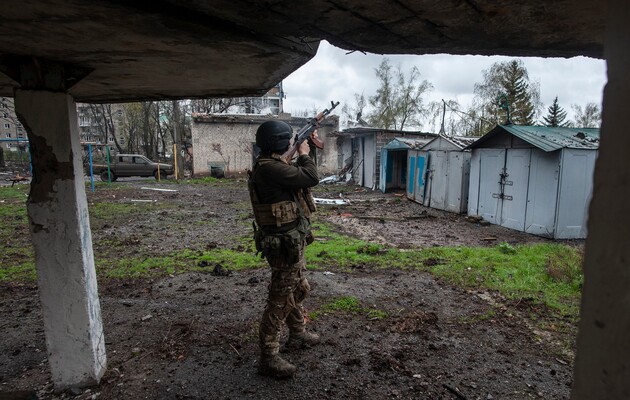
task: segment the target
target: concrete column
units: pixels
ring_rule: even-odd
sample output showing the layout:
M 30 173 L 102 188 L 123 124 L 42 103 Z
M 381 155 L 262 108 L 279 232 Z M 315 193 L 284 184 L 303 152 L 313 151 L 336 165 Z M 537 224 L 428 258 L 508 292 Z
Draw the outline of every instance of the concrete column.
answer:
M 609 13 L 605 43 L 605 54 L 608 70 L 608 82 L 604 91 L 603 114 L 600 149 L 595 171 L 593 199 L 590 206 L 585 258 L 585 278 L 578 338 L 578 346 L 574 374 L 573 399 L 630 399 L 630 137 L 628 116 L 630 92 L 630 4 L 626 0 L 614 0 L 609 2 Z
M 58 391 L 75 386 L 81 387 L 98 383 L 106 369 L 106 357 L 92 246 L 91 236 L 81 158 L 78 125 L 75 104 L 71 96 L 65 93 L 40 90 L 17 90 L 15 96 L 15 108 L 20 121 L 27 130 L 33 159 L 33 178 L 27 206 L 31 233 L 35 251 L 38 280 L 49 362 L 55 387 Z

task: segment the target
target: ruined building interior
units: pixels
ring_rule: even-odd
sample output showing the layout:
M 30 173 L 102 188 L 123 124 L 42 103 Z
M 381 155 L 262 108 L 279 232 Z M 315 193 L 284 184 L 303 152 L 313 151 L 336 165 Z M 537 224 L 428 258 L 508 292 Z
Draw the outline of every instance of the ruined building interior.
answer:
M 250 0 L 212 1 L 163 0 L 158 2 L 4 0 L 0 13 L 0 96 L 15 97 L 16 112 L 27 131 L 33 156 L 33 180 L 27 208 L 35 251 L 39 287 L 52 376 L 57 388 L 97 383 L 107 367 L 85 191 L 82 176 L 75 102 L 106 102 L 222 96 L 261 95 L 314 56 L 321 39 L 343 49 L 384 54 L 430 54 L 439 53 L 555 57 L 587 56 L 606 59 L 608 79 L 604 95 L 600 153 L 595 172 L 594 194 L 590 207 L 585 262 L 585 281 L 572 395 L 574 399 L 618 399 L 630 397 L 630 299 L 630 246 L 630 206 L 624 195 L 630 194 L 630 168 L 626 153 L 630 143 L 625 116 L 630 88 L 630 23 L 630 3 L 622 0 L 496 1 L 408 1 L 366 2 L 357 0 L 312 2 L 287 0 L 254 2 Z

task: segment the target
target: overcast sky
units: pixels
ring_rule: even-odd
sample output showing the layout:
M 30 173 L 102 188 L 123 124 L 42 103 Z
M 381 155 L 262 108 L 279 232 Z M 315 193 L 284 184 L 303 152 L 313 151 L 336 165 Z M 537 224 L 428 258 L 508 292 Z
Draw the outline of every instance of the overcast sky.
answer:
M 286 97 L 284 105 L 285 112 L 296 114 L 301 111 L 327 108 L 331 100 L 340 101 L 339 110 L 343 104 L 354 105 L 354 93 L 364 93 L 366 98 L 374 94 L 378 86 L 374 72 L 384 57 L 390 58 L 392 65 L 402 64 L 403 71 L 408 72 L 413 65 L 417 66 L 421 74 L 421 79 L 425 79 L 433 85 L 433 89 L 427 96 L 426 101 L 456 100 L 465 110 L 472 100 L 474 84 L 483 81 L 482 71 L 488 69 L 494 62 L 510 60 L 515 57 L 484 56 L 424 55 L 379 55 L 356 52 L 349 54 L 345 51 L 322 41 L 315 57 L 283 81 Z M 606 82 L 606 68 L 605 61 L 583 57 L 568 58 L 522 58 L 529 75 L 530 81 L 539 82 L 544 116 L 548 107 L 557 95 L 560 106 L 564 108 L 572 119 L 571 104 L 583 106 L 591 101 L 601 106 L 603 88 Z

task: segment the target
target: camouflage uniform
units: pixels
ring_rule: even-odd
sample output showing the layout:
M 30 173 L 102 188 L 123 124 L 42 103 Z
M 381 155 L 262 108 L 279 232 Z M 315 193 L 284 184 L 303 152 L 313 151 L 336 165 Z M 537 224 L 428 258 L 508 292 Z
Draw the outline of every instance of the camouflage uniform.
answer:
M 282 322 L 286 323 L 291 335 L 303 333 L 305 329 L 304 311 L 302 304 L 310 289 L 309 285 L 304 275 L 305 268 L 304 249 L 306 245 L 306 237 L 310 234 L 308 217 L 314 208 L 307 200 L 304 190 L 317 184 L 318 178 L 316 165 L 308 155 L 300 155 L 294 165 L 286 164 L 277 154 L 267 155 L 263 154 L 258 159 L 250 177 L 250 192 L 258 229 L 255 236 L 257 249 L 263 253 L 271 268 L 271 281 L 266 306 L 261 319 L 259 335 L 262 355 L 277 355 L 279 348 L 279 338 Z

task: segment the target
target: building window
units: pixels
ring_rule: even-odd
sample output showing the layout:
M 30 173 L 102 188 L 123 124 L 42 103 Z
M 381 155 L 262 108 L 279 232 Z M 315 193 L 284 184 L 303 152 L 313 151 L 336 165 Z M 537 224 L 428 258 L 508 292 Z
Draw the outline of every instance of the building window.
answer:
M 4 112 L 6 113 L 3 113 L 3 118 L 8 118 L 8 113 Z
M 6 133 L 6 138 L 11 138 L 12 136 L 12 134 L 10 133 Z
M 10 123 L 5 123 L 4 126 L 5 129 L 10 129 L 11 127 Z

